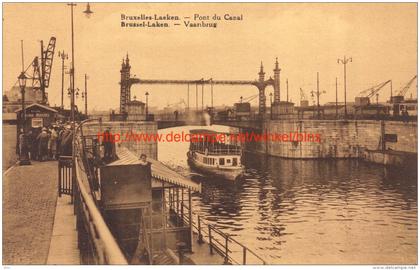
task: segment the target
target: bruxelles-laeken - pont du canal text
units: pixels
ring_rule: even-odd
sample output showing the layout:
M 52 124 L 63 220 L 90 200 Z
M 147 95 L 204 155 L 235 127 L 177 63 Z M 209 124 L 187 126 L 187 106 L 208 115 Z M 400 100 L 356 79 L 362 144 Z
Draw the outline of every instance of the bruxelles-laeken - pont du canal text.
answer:
M 217 28 L 221 22 L 232 22 L 243 21 L 244 17 L 243 14 L 232 14 L 226 13 L 224 14 L 215 14 L 211 15 L 199 14 L 194 14 L 190 16 L 181 16 L 166 14 L 162 15 L 156 14 L 147 15 L 145 14 L 133 15 L 121 14 L 121 20 L 120 24 L 122 28 L 163 28 L 174 27 L 197 28 Z

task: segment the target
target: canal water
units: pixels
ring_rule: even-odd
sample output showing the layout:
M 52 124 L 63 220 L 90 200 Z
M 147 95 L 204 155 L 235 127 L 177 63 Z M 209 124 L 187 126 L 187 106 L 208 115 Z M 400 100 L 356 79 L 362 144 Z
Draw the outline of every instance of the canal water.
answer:
M 381 166 L 355 160 L 293 160 L 249 154 L 244 157 L 246 176 L 239 183 L 232 184 L 195 173 L 187 164 L 188 143 L 161 142 L 158 147 L 159 160 L 185 175 L 202 182 L 203 190 L 201 194 L 194 194 L 192 210 L 253 250 L 271 264 L 412 264 L 417 263 L 417 177 L 415 173 L 388 170 Z M 186 132 L 195 127 L 181 127 L 161 130 L 162 134 L 173 132 Z M 214 126 L 210 128 L 219 131 L 229 131 L 227 127 Z

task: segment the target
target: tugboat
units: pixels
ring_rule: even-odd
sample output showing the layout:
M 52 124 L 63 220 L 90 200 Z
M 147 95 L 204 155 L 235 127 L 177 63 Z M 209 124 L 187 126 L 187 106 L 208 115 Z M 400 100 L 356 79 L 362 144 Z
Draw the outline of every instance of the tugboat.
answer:
M 234 181 L 244 172 L 244 167 L 241 163 L 242 152 L 240 146 L 238 145 L 226 142 L 222 142 L 219 138 L 222 136 L 228 141 L 229 137 L 225 134 L 216 132 L 212 130 L 200 129 L 190 130 L 191 135 L 190 146 L 187 156 L 190 167 L 200 172 L 213 175 L 227 180 Z

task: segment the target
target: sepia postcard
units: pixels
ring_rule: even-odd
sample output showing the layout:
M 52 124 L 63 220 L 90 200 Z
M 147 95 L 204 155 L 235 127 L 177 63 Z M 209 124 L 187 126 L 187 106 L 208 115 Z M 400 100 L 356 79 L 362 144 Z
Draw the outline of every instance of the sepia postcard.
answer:
M 418 101 L 418 3 L 327 3 L 250 3 L 228 2 L 189 3 L 3 2 L 2 7 L 3 47 L 2 174 L 2 262 L 5 267 L 20 265 L 296 265 L 307 268 L 319 265 L 368 266 L 374 269 L 416 269 L 418 262 L 418 132 L 417 123 Z

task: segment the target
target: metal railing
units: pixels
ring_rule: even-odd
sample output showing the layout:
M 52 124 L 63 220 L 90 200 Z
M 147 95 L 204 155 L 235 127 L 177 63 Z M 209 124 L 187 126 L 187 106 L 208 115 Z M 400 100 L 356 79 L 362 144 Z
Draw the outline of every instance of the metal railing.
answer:
M 72 178 L 74 210 L 76 217 L 76 226 L 78 234 L 78 247 L 80 251 L 81 259 L 81 264 L 120 264 L 124 265 L 128 263 L 116 241 L 104 220 L 92 196 L 93 191 L 89 189 L 88 178 L 82 159 L 84 154 L 80 135 L 79 131 L 83 123 L 91 120 L 86 120 L 76 128 L 76 135 L 73 140 L 74 146 L 74 155 L 73 173 Z
M 196 150 L 196 152 L 198 152 L 204 155 L 241 155 L 241 149 L 232 147 L 232 149 L 222 149 L 218 148 L 216 149 L 208 150 L 208 152 L 201 150 Z
M 177 213 L 186 224 L 191 224 L 193 230 L 198 236 L 197 242 L 200 244 L 204 243 L 204 239 L 207 238 L 210 254 L 213 254 L 215 251 L 224 258 L 224 264 L 244 264 L 242 265 L 251 264 L 267 264 L 267 262 L 252 250 L 241 243 L 228 234 L 223 232 L 213 224 L 209 224 L 203 221 L 201 217 L 197 214 L 193 214 L 191 223 L 190 223 L 189 210 L 188 206 L 181 201 L 180 204 L 180 213 Z M 176 206 L 171 210 L 177 211 Z
M 72 172 L 72 157 L 70 156 L 60 156 L 58 162 L 58 194 L 60 198 L 62 194 L 71 195 L 73 194 Z

